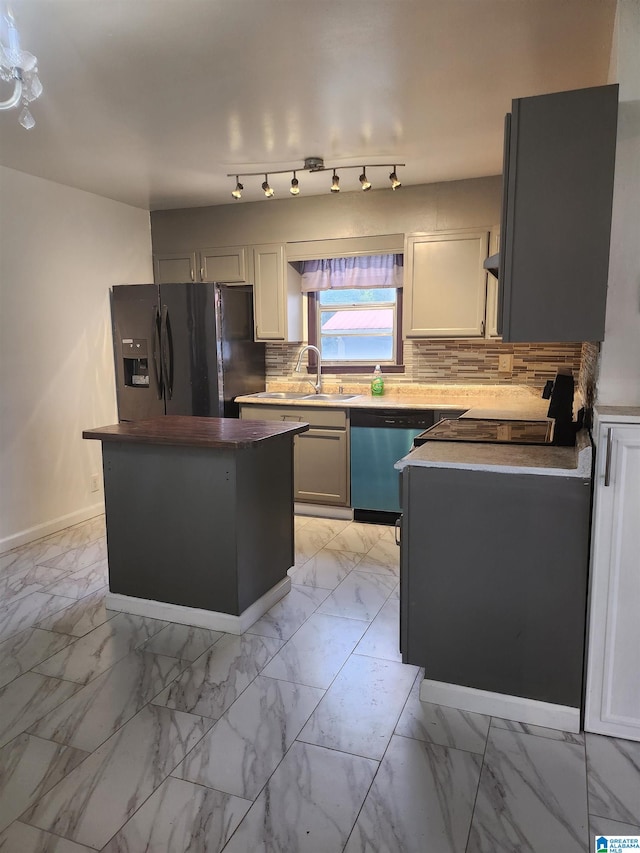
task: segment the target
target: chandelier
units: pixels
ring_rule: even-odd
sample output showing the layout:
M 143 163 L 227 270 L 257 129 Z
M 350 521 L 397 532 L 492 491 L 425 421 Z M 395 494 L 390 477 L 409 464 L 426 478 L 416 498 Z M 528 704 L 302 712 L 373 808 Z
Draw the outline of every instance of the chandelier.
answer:
M 19 117 L 19 122 L 26 130 L 30 129 L 35 125 L 35 121 L 29 109 L 29 104 L 37 99 L 42 94 L 43 88 L 37 73 L 37 58 L 32 54 L 21 49 L 19 36 L 12 13 L 9 8 L 0 15 L 0 80 L 14 85 L 12 95 L 0 102 L 0 111 L 13 109 L 23 105 Z
M 328 171 L 332 171 L 332 178 L 329 191 L 337 194 L 340 190 L 340 179 L 337 172 L 352 169 L 362 169 L 359 179 L 360 186 L 363 191 L 371 190 L 372 185 L 367 176 L 366 169 L 387 168 L 392 168 L 389 178 L 391 189 L 395 190 L 402 185 L 397 175 L 397 168 L 405 166 L 405 163 L 368 165 L 360 166 L 345 166 L 337 167 L 325 166 L 323 158 L 317 157 L 307 157 L 304 161 L 304 166 L 293 169 L 276 170 L 269 172 L 264 171 L 247 173 L 228 173 L 226 177 L 235 177 L 236 184 L 230 195 L 235 199 L 241 199 L 244 187 L 239 178 L 264 176 L 262 187 L 265 197 L 270 198 L 274 197 L 275 193 L 268 180 L 269 175 L 292 173 L 292 178 L 289 192 L 294 197 L 299 195 L 301 191 L 300 185 L 296 173 L 306 171 L 314 173 Z

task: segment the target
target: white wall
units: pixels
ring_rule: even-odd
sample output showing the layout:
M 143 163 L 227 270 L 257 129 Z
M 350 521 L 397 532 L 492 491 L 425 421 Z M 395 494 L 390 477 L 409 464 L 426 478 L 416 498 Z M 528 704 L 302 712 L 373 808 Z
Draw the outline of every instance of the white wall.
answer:
M 602 348 L 597 397 L 598 403 L 609 405 L 640 405 L 640 0 L 619 0 L 616 26 L 617 48 L 613 54 L 612 81 L 620 83 L 620 96 L 610 259 L 605 338 Z
M 102 486 L 100 443 L 81 439 L 82 429 L 115 422 L 116 412 L 109 306 L 109 287 L 114 284 L 152 281 L 150 226 L 148 212 L 0 166 L 0 421 L 0 552 L 102 512 L 102 492 L 90 492 L 90 474 L 97 472 Z

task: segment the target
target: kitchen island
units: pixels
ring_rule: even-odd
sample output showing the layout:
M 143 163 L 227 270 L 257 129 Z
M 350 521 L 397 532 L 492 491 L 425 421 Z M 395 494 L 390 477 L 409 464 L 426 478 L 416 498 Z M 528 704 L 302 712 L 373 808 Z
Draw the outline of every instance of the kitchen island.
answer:
M 291 584 L 286 572 L 294 563 L 293 494 L 293 437 L 309 428 L 304 422 L 293 424 L 179 416 L 167 416 L 85 430 L 82 438 L 102 441 L 109 572 L 108 608 L 240 634 L 289 590 Z
M 421 700 L 565 731 L 579 731 L 581 721 L 590 522 L 592 448 L 587 432 L 580 432 L 575 447 L 531 446 L 438 441 L 425 443 L 395 465 L 402 473 L 403 506 L 400 561 L 401 647 L 403 662 L 426 667 L 420 693 Z

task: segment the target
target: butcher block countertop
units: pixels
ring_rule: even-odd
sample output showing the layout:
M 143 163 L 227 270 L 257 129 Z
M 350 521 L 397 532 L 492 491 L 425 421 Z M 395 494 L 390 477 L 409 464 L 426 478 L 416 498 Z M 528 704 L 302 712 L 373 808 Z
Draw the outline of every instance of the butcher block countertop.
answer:
M 308 423 L 285 423 L 270 421 L 246 421 L 230 418 L 216 418 L 169 415 L 139 421 L 115 424 L 83 431 L 83 438 L 104 441 L 162 445 L 204 447 L 222 449 L 244 449 L 283 435 L 293 436 L 308 429 Z

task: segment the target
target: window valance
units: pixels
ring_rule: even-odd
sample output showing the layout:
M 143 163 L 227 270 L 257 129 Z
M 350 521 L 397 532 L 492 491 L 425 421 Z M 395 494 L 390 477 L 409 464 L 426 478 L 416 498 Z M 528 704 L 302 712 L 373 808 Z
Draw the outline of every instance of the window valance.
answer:
M 301 263 L 301 292 L 312 292 L 340 288 L 401 288 L 403 283 L 403 254 L 386 254 L 384 255 L 371 255 L 303 261 Z

